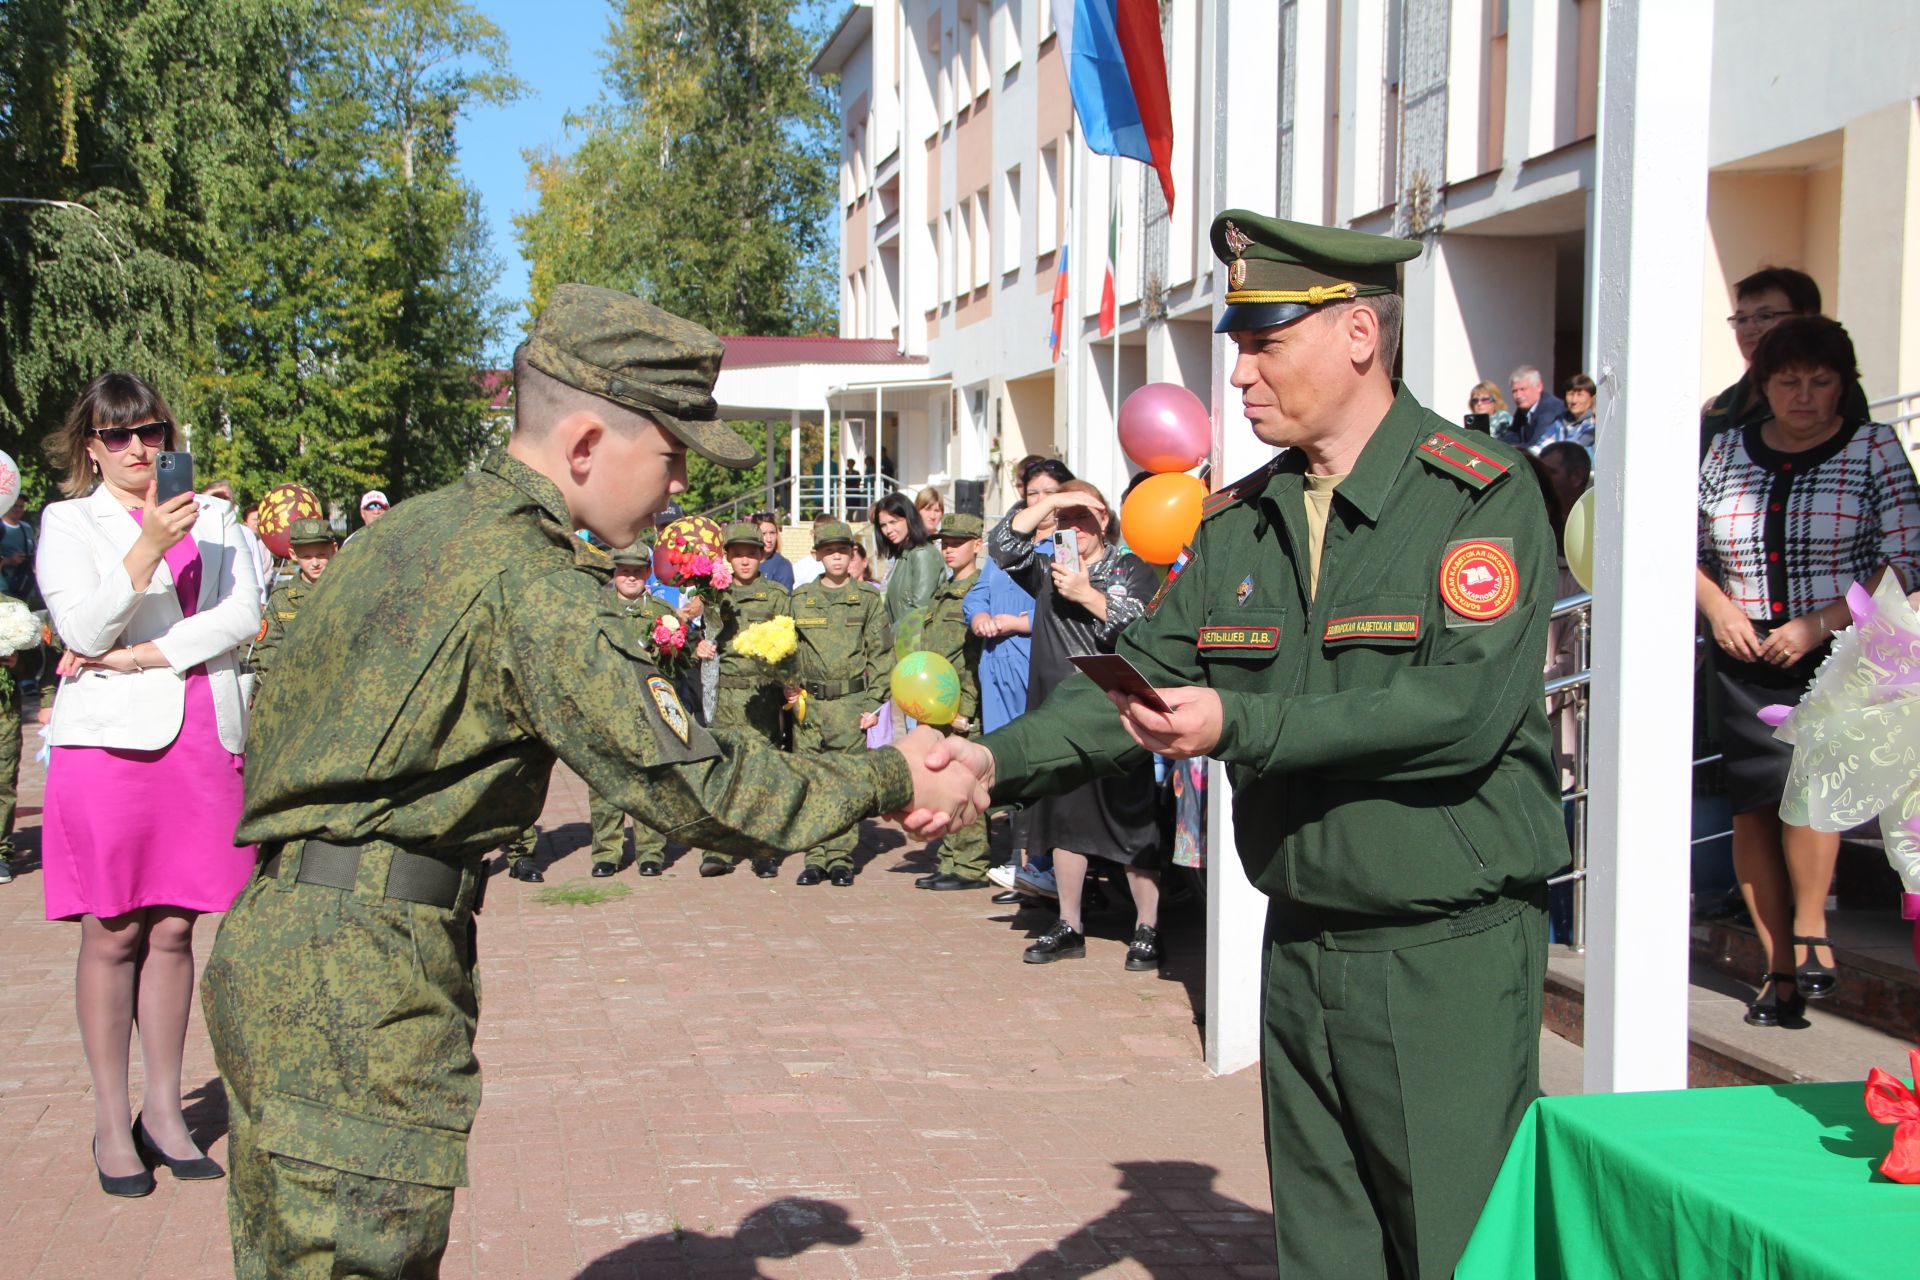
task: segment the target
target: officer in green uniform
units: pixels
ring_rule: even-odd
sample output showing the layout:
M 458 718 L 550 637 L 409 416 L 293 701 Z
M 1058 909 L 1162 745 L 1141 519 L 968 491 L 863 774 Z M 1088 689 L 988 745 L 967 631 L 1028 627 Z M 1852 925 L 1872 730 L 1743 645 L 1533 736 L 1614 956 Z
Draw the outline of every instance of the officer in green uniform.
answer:
M 621 618 L 626 620 L 629 644 L 642 652 L 649 651 L 651 633 L 658 619 L 676 611 L 646 590 L 651 557 L 648 547 L 637 542 L 612 551 L 613 576 L 609 587 L 617 601 L 611 602 Z M 624 859 L 627 813 L 589 786 L 589 816 L 592 835 L 591 876 L 601 879 L 615 874 Z M 665 870 L 666 838 L 641 820 L 634 821 L 635 862 L 638 876 L 657 877 Z M 712 874 L 703 863 L 702 874 Z
M 758 525 L 736 521 L 722 532 L 731 576 L 731 583 L 717 601 L 717 630 L 709 641 L 719 660 L 718 681 L 711 727 L 719 731 L 752 733 L 776 749 L 781 745 L 782 683 L 765 662 L 730 649 L 732 641 L 746 628 L 790 613 L 790 593 L 786 587 L 762 575 L 761 566 L 766 554 Z M 767 858 L 753 860 L 754 875 L 769 879 L 777 876 L 777 861 Z
M 289 525 L 288 540 L 297 571 L 295 577 L 272 590 L 263 609 L 260 631 L 250 651 L 249 661 L 254 677 L 254 697 L 268 677 L 289 627 L 336 553 L 337 546 L 331 528 L 323 518 L 301 517 Z
M 626 811 L 694 845 L 753 856 L 820 845 L 869 816 L 920 804 L 966 819 L 987 802 L 974 780 L 923 766 L 939 736 L 929 730 L 853 760 L 787 757 L 745 737 L 716 740 L 690 715 L 603 590 L 610 559 L 574 533 L 584 527 L 610 546 L 634 542 L 671 493 L 684 490 L 688 446 L 722 466 L 746 466 L 755 451 L 717 420 L 712 387 L 724 347 L 707 331 L 617 291 L 560 285 L 515 357 L 515 424 L 510 444 L 453 485 L 407 501 L 362 534 L 304 604 L 252 719 L 239 841 L 259 845 L 262 866 L 224 918 L 203 978 L 202 1003 L 231 1113 L 229 1215 L 239 1279 L 434 1276 L 445 1248 L 455 1188 L 467 1182 L 467 1138 L 482 1091 L 473 1045 L 478 1009 L 475 909 L 487 852 L 529 827 L 541 811 L 556 758 Z
M 796 754 L 857 757 L 866 750 L 865 731 L 876 724 L 887 696 L 893 656 L 884 598 L 848 575 L 854 536 L 845 522 L 835 520 L 816 523 L 814 553 L 825 569 L 820 578 L 795 588 L 790 602 L 798 643 L 795 683 L 786 690 L 790 704 L 804 691 L 804 710 L 795 729 Z M 840 888 L 853 884 L 852 858 L 858 838 L 858 829 L 850 829 L 809 848 L 797 884 L 813 885 L 827 879 Z
M 1018 800 L 1064 789 L 1138 759 L 1137 750 L 1221 759 L 1233 785 L 1235 840 L 1252 882 L 1270 897 L 1265 953 L 1264 1093 L 1280 1276 L 1292 1278 L 1450 1277 L 1524 1109 L 1535 1096 L 1545 940 L 1545 879 L 1568 857 L 1539 679 L 1556 579 L 1554 546 L 1539 489 L 1519 451 L 1459 431 L 1390 380 L 1400 321 L 1397 264 L 1420 253 L 1418 244 L 1233 211 L 1215 220 L 1211 239 L 1229 280 L 1220 328 L 1238 348 L 1232 379 L 1257 438 L 1286 451 L 1208 502 L 1187 563 L 1117 646 L 1171 705 L 1169 716 L 1075 674 L 1036 710 L 973 746 L 946 739 L 956 763 L 997 780 L 995 800 Z
M 961 690 L 956 717 L 946 731 L 968 735 L 978 726 L 980 711 L 979 663 L 982 641 L 967 624 L 963 598 L 976 582 L 983 533 L 981 517 L 969 514 L 946 514 L 936 533 L 947 572 L 932 597 L 922 636 L 922 647 L 950 661 L 960 678 Z M 985 823 L 947 834 L 940 840 L 936 871 L 916 879 L 916 887 L 939 891 L 985 888 L 989 857 Z

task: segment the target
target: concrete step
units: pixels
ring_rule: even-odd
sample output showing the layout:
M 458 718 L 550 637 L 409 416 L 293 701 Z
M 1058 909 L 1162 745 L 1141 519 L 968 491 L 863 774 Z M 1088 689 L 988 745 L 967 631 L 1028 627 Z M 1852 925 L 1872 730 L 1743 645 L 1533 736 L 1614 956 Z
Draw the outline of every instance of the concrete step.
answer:
M 1862 1080 L 1876 1065 L 1906 1078 L 1912 1036 L 1895 1036 L 1823 1009 L 1831 1000 L 1813 1004 L 1801 1024 L 1774 1028 L 1751 1027 L 1742 1020 L 1755 987 L 1730 977 L 1697 958 L 1690 968 L 1688 1087 Z M 1562 946 L 1550 948 L 1544 1007 L 1546 1031 L 1575 1046 L 1584 1045 L 1585 956 Z
M 1911 925 L 1889 911 L 1830 911 L 1828 933 L 1834 939 L 1837 980 L 1832 994 L 1818 1004 L 1822 1012 L 1847 1018 L 1897 1037 L 1914 1035 L 1920 1028 L 1920 971 L 1915 970 L 1911 945 Z M 1758 938 L 1749 925 L 1727 921 L 1698 922 L 1693 928 L 1692 951 L 1694 959 L 1731 978 L 1756 984 L 1767 965 Z

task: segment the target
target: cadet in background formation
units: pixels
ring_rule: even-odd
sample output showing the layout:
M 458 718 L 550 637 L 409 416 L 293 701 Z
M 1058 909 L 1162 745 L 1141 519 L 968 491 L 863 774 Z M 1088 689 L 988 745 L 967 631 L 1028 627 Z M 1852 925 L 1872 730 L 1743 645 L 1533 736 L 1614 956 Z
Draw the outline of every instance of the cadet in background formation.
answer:
M 254 676 L 253 696 L 257 698 L 261 686 L 268 677 L 289 627 L 336 553 L 337 545 L 331 528 L 325 520 L 317 517 L 303 517 L 293 521 L 289 527 L 288 540 L 297 572 L 295 577 L 272 590 L 263 609 L 260 630 L 248 659 Z
M 753 733 L 773 748 L 780 747 L 783 691 L 780 681 L 762 660 L 731 651 L 729 644 L 744 628 L 790 614 L 790 590 L 761 572 L 766 555 L 760 528 L 752 522 L 735 522 L 724 530 L 725 552 L 733 580 L 716 603 L 719 618 L 715 638 L 702 644 L 711 644 L 718 655 L 719 675 L 711 726 L 717 730 Z M 759 878 L 775 878 L 778 863 L 772 858 L 754 859 L 753 872 Z
M 959 710 L 948 731 L 968 736 L 978 729 L 980 712 L 979 666 L 982 642 L 966 622 L 964 600 L 977 577 L 982 546 L 982 521 L 978 515 L 954 514 L 946 515 L 935 533 L 948 574 L 933 594 L 921 646 L 948 659 L 961 679 Z M 989 857 L 986 826 L 983 822 L 949 834 L 940 839 L 936 872 L 916 879 L 916 887 L 940 891 L 986 888 Z
M 1291 1278 L 1443 1280 L 1452 1275 L 1523 1112 L 1535 1097 L 1545 951 L 1545 881 L 1568 857 L 1538 675 L 1557 581 L 1554 538 L 1524 454 L 1433 415 L 1390 377 L 1402 320 L 1397 264 L 1420 254 L 1420 244 L 1233 211 L 1215 220 L 1211 240 L 1229 281 L 1220 328 L 1239 349 L 1232 377 L 1257 439 L 1285 452 L 1208 501 L 1187 562 L 1117 646 L 1170 704 L 1171 716 L 1073 675 L 1043 705 L 975 745 L 950 737 L 944 749 L 1011 802 L 1060 791 L 1154 752 L 1181 760 L 1209 754 L 1225 763 L 1235 792 L 1235 839 L 1251 881 L 1270 898 L 1264 961 L 1263 1088 L 1279 1274 Z M 910 814 L 909 828 L 925 836 L 941 826 Z
M 878 723 L 881 705 L 888 697 L 893 654 L 884 598 L 848 576 L 854 540 L 849 526 L 840 520 L 816 522 L 814 552 L 824 570 L 819 578 L 795 588 L 790 601 L 798 642 L 795 683 L 786 690 L 789 706 L 805 691 L 804 714 L 794 729 L 796 754 L 860 755 L 866 751 L 865 732 Z M 859 837 L 856 826 L 810 848 L 796 883 L 813 886 L 828 878 L 838 888 L 852 885 L 854 877 L 852 858 Z
M 754 856 L 821 846 L 871 815 L 921 809 L 963 822 L 987 803 L 983 784 L 963 769 L 927 770 L 930 729 L 854 759 L 783 756 L 747 734 L 715 740 L 690 714 L 603 591 L 609 557 L 575 535 L 583 527 L 610 546 L 633 543 L 672 493 L 685 490 L 687 448 L 731 468 L 751 464 L 757 452 L 718 420 L 712 389 L 724 346 L 708 331 L 615 290 L 559 285 L 516 357 L 512 441 L 452 486 L 411 499 L 368 530 L 317 586 L 279 654 L 252 718 L 239 842 L 259 845 L 261 868 L 224 917 L 203 977 L 202 1004 L 231 1113 L 229 1215 L 238 1280 L 437 1275 L 483 1082 L 473 1046 L 479 1008 L 476 910 L 488 852 L 527 829 L 540 813 L 557 758 L 620 808 L 701 847 Z
M 617 599 L 613 606 L 629 631 L 629 640 L 637 652 L 648 653 L 652 629 L 660 617 L 676 612 L 672 606 L 647 591 L 652 552 L 645 545 L 637 542 L 611 552 L 613 571 L 610 589 Z M 592 877 L 603 878 L 614 875 L 624 859 L 627 813 L 603 797 L 599 791 L 590 787 L 588 793 L 592 846 Z M 642 877 L 658 877 L 665 867 L 666 837 L 637 819 L 634 824 L 636 873 Z M 703 864 L 702 874 L 711 874 Z

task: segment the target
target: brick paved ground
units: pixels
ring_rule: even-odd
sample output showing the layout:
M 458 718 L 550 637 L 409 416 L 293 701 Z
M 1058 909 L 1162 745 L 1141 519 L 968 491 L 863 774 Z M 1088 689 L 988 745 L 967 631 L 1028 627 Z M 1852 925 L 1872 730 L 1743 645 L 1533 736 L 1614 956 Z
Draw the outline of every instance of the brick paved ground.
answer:
M 1097 920 L 1088 960 L 1030 969 L 1018 957 L 1033 920 L 1012 918 L 977 893 L 937 895 L 911 889 L 925 857 L 901 849 L 898 834 L 870 827 L 861 877 L 851 890 L 758 881 L 745 873 L 703 882 L 685 860 L 655 881 L 620 873 L 632 896 L 594 906 L 540 906 L 531 887 L 496 878 L 482 925 L 484 1008 L 479 1047 L 487 1089 L 472 1145 L 472 1187 L 459 1195 L 445 1275 L 487 1277 L 837 1277 L 1126 1276 L 1169 1280 L 1273 1275 L 1255 1074 L 1213 1079 L 1199 1063 L 1200 924 L 1191 906 L 1171 930 L 1172 961 L 1160 976 L 1123 972 L 1122 913 Z M 169 1180 L 145 1201 L 112 1201 L 98 1192 L 87 1150 L 93 1107 L 70 1004 L 75 928 L 44 923 L 37 866 L 30 852 L 15 883 L 0 888 L 5 977 L 0 994 L 0 1271 L 11 1277 L 227 1276 L 230 1272 L 221 1188 Z M 577 780 L 557 777 L 540 847 L 550 884 L 587 877 L 585 797 Z M 189 1117 L 217 1157 L 224 1157 L 224 1104 L 198 1020 L 188 1045 Z M 36 848 L 40 775 L 31 764 L 23 780 L 23 843 Z

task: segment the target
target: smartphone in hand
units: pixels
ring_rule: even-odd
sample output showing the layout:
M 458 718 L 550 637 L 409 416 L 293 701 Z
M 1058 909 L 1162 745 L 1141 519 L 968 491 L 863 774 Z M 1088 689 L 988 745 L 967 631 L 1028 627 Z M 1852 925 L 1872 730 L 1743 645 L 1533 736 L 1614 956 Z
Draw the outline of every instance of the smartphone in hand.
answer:
M 156 487 L 156 505 L 163 505 L 180 495 L 194 490 L 194 466 L 192 454 L 182 451 L 165 451 L 157 454 L 155 465 Z
M 1078 573 L 1082 567 L 1076 534 L 1070 529 L 1062 529 L 1055 537 L 1053 544 L 1055 563 L 1068 573 Z
M 1089 676 L 1095 684 L 1105 691 L 1124 694 L 1164 714 L 1172 714 L 1172 709 L 1159 695 L 1142 673 L 1123 657 L 1115 653 L 1069 657 L 1071 664 Z

